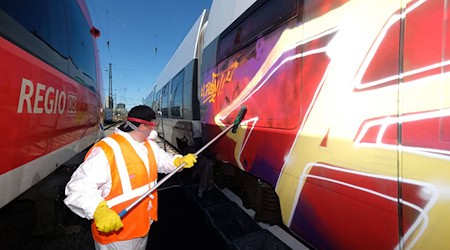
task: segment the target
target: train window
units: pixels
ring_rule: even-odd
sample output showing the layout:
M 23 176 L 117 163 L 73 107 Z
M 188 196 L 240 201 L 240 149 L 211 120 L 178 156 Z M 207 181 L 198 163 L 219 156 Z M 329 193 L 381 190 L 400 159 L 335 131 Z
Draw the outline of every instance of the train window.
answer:
M 210 102 L 218 110 L 222 110 L 245 91 L 251 98 L 246 101 L 248 107 L 253 116 L 258 117 L 258 122 L 255 126 L 285 129 L 291 129 L 297 125 L 301 115 L 300 104 L 300 81 L 298 72 L 301 59 L 295 59 L 296 50 L 286 51 L 284 55 L 293 59 L 282 62 L 280 60 L 273 60 L 270 56 L 273 47 L 280 38 L 285 30 L 295 28 L 298 20 L 292 19 L 275 30 L 261 37 L 254 42 L 243 48 L 238 52 L 231 55 L 217 64 L 217 72 L 212 81 L 215 81 L 219 87 L 213 93 L 220 93 L 215 95 L 205 96 L 206 100 Z M 275 66 L 262 70 L 262 66 L 272 59 Z M 234 117 L 230 116 L 225 122 L 233 122 Z M 213 97 L 213 101 L 207 99 Z
M 69 1 L 68 7 L 72 9 L 70 12 L 69 24 L 71 32 L 69 34 L 69 54 L 70 58 L 69 73 L 75 80 L 93 90 L 96 90 L 95 81 L 95 66 L 93 38 L 90 32 L 90 28 L 81 10 L 76 1 Z
M 179 74 L 175 76 L 172 82 L 171 97 L 170 103 L 171 109 L 171 117 L 176 118 L 181 118 L 182 116 L 181 109 L 183 105 L 183 90 L 184 74 L 184 70 L 182 70 Z
M 292 6 L 297 6 L 297 0 L 284 0 L 282 1 L 267 1 L 262 5 L 255 9 L 248 17 L 234 25 L 230 26 L 233 28 L 229 32 L 225 31 L 225 35 L 219 39 L 218 60 L 220 61 L 245 46 L 252 42 L 260 36 L 275 28 L 297 14 L 297 7 L 293 8 Z
M 161 92 L 163 91 L 159 90 L 156 94 L 154 99 L 153 104 L 152 106 L 155 111 L 161 111 L 160 98 L 161 100 Z
M 152 108 L 153 109 L 154 93 L 156 91 L 152 90 L 145 100 L 145 105 L 146 105 Z
M 169 98 L 169 90 L 170 82 L 169 82 L 162 88 L 161 99 L 161 107 L 162 117 L 166 118 L 168 117 L 168 113 L 169 103 L 168 104 Z
M 16 21 L 9 20 L 2 13 L 2 24 L 7 20 L 9 24 L 1 28 L 0 32 L 12 41 L 62 72 L 67 73 L 78 82 L 86 86 L 94 91 L 96 90 L 94 49 L 92 36 L 90 32 L 90 28 L 77 2 L 78 1 L 59 1 L 48 0 L 36 1 L 30 0 L 22 1 L 19 5 L 16 1 L 10 0 L 1 0 L 0 5 L 1 9 L 8 14 L 8 16 Z M 70 58 L 71 65 L 68 70 L 67 59 Z M 68 33 L 67 24 L 72 32 Z
M 46 0 L 38 1 L 30 0 L 18 2 L 13 0 L 2 0 L 0 3 L 0 10 L 1 24 L 0 31 L 5 37 L 19 46 L 43 60 L 63 72 L 67 72 L 68 47 L 67 40 L 66 18 L 63 3 L 60 1 Z

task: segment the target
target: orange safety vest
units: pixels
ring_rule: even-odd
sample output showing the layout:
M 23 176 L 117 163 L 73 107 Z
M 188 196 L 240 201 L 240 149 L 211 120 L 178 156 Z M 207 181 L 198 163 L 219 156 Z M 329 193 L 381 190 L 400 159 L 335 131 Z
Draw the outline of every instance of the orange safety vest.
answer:
M 148 141 L 144 143 L 148 151 L 148 155 L 150 175 L 148 173 L 144 163 L 132 146 L 124 137 L 118 134 L 113 134 L 94 145 L 102 148 L 106 155 L 109 162 L 112 182 L 111 190 L 109 194 L 105 199 L 110 208 L 119 213 L 130 205 L 153 186 L 156 185 L 157 175 L 157 167 L 153 152 Z M 92 220 L 91 229 L 94 240 L 102 244 L 108 244 L 114 242 L 132 239 L 147 235 L 150 228 L 150 220 L 157 220 L 157 191 L 155 190 L 151 195 L 151 197 L 147 197 L 133 208 L 122 218 L 123 226 L 119 231 L 115 231 L 108 233 L 99 232 L 96 227 L 94 220 Z M 111 147 L 111 139 L 117 142 L 119 146 Z M 91 151 L 86 154 L 87 158 Z

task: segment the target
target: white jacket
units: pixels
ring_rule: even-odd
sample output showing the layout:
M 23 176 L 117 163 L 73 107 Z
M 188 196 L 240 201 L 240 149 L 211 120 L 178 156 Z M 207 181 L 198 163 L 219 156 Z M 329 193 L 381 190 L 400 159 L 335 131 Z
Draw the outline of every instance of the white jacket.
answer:
M 96 208 L 101 201 L 109 194 L 111 186 L 111 176 L 109 163 L 103 150 L 99 147 L 94 147 L 92 151 L 87 159 L 76 169 L 66 187 L 65 192 L 66 197 L 64 203 L 76 214 L 83 218 L 92 219 Z M 154 153 L 159 173 L 169 173 L 176 169 L 173 163 L 173 159 L 181 155 L 174 155 L 165 151 L 156 144 L 155 140 L 148 140 Z M 144 144 L 136 141 L 127 133 L 118 130 L 114 131 L 125 137 L 130 143 L 143 161 L 148 171 L 149 167 L 147 149 Z

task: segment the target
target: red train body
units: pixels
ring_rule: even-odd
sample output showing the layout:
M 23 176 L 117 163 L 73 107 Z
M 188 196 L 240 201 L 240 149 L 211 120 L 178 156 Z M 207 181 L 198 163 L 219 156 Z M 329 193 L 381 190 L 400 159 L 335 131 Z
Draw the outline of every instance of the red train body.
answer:
M 103 86 L 95 37 L 99 37 L 99 31 L 93 27 L 85 1 L 79 1 L 27 1 L 20 3 L 13 1 L 1 1 L 0 6 L 0 80 L 2 84 L 0 109 L 3 137 L 0 147 L 1 162 L 0 167 L 0 189 L 3 190 L 0 199 L 0 208 L 47 176 L 59 166 L 96 141 L 102 134 L 102 114 Z

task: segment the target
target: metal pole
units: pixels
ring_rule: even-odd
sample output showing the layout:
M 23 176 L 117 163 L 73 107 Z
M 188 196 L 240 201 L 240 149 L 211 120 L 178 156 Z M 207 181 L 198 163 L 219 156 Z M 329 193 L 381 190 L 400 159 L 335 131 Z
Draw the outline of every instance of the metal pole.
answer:
M 109 101 L 108 105 L 110 109 L 113 109 L 113 102 L 112 85 L 112 65 L 113 64 L 109 63 L 109 90 L 108 95 L 109 97 Z

